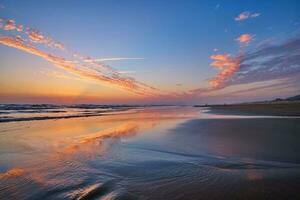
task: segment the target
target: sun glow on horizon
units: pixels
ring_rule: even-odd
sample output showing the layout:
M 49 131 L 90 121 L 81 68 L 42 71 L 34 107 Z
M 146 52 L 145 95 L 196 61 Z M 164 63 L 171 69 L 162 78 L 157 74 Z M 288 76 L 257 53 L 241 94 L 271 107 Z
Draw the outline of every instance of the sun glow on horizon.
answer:
M 262 36 L 268 31 L 258 28 L 266 22 L 282 28 L 285 24 L 267 18 L 269 12 L 259 9 L 259 5 L 247 9 L 237 6 L 235 11 L 230 12 L 231 17 L 223 16 L 220 11 L 228 9 L 224 4 L 217 7 L 208 2 L 205 6 L 213 11 L 213 15 L 200 6 L 203 12 L 193 14 L 197 17 L 185 19 L 192 25 L 187 25 L 188 31 L 183 32 L 183 25 L 176 19 L 182 17 L 178 12 L 161 12 L 144 7 L 144 12 L 152 15 L 157 14 L 158 18 L 149 19 L 141 14 L 141 18 L 150 22 L 146 23 L 130 15 L 129 9 L 135 8 L 136 4 L 130 4 L 123 8 L 125 14 L 114 15 L 110 13 L 98 12 L 95 8 L 101 9 L 96 2 L 96 7 L 87 6 L 82 8 L 91 19 L 100 19 L 102 24 L 106 29 L 92 22 L 77 19 L 77 31 L 73 30 L 72 20 L 62 18 L 68 13 L 76 19 L 77 15 L 69 11 L 57 10 L 62 21 L 54 20 L 56 16 L 48 16 L 50 23 L 42 23 L 46 18 L 31 18 L 35 12 L 42 14 L 39 10 L 33 11 L 29 6 L 7 1 L 5 6 L 0 7 L 0 50 L 1 54 L 0 85 L 0 103 L 14 102 L 18 103 L 27 102 L 39 103 L 48 102 L 60 103 L 86 102 L 101 103 L 105 102 L 134 103 L 158 103 L 162 102 L 177 103 L 211 102 L 236 101 L 248 99 L 255 91 L 258 99 L 281 95 L 288 96 L 298 91 L 300 72 L 299 58 L 300 40 L 299 34 L 287 34 L 283 39 L 271 39 L 282 33 L 277 32 L 272 35 Z M 291 20 L 291 25 L 285 29 L 293 31 L 297 30 L 299 18 L 292 7 L 290 13 L 284 17 Z M 232 32 L 222 30 L 223 22 L 215 20 L 225 17 L 232 28 Z M 192 14 L 191 8 L 187 5 L 182 14 L 186 17 Z M 19 16 L 11 11 L 12 8 L 24 11 L 24 16 Z M 274 16 L 279 15 L 277 6 L 269 4 L 274 11 Z M 119 34 L 117 26 L 124 28 L 124 32 L 129 34 Z M 200 22 L 206 27 L 210 35 L 201 29 Z M 149 35 L 143 33 L 143 28 L 154 33 Z M 46 2 L 49 7 L 55 7 L 56 3 Z M 50 10 L 46 7 L 40 7 L 47 14 Z M 174 10 L 181 8 L 180 4 L 174 4 Z M 95 56 L 80 54 L 81 50 Z M 77 50 L 70 49 L 72 45 L 77 46 Z M 165 22 L 158 19 L 170 18 Z M 102 36 L 94 37 L 94 32 Z M 124 24 L 118 21 L 124 18 Z M 35 24 L 36 28 L 32 28 L 30 24 Z M 49 35 L 56 35 L 59 40 Z M 211 27 L 212 22 L 216 23 L 214 27 Z M 87 34 L 93 35 L 88 39 Z M 167 24 L 169 29 L 163 27 Z M 141 27 L 138 31 L 135 27 Z M 227 38 L 231 38 L 230 44 Z M 264 94 L 262 89 L 267 90 Z M 105 16 L 107 20 L 102 20 Z M 213 48 L 213 52 L 208 51 Z

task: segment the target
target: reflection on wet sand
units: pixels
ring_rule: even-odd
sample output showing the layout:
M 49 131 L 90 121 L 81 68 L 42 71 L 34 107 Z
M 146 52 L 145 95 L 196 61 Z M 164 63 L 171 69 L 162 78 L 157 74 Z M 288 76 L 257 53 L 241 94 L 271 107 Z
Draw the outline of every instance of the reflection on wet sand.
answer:
M 133 136 L 138 133 L 139 127 L 137 124 L 131 123 L 125 123 L 116 127 L 107 129 L 79 137 L 73 140 L 72 144 L 64 148 L 63 152 L 64 154 L 73 153 L 82 149 L 89 145 L 95 144 L 95 143 L 99 146 L 101 145 L 104 139 L 112 138 L 117 139 L 117 138 Z M 93 148 L 89 150 L 93 151 Z
M 5 172 L 0 174 L 0 178 L 5 178 L 16 177 L 20 176 L 24 174 L 24 170 L 20 168 L 13 168 Z
M 243 199 L 243 193 L 255 199 L 263 199 L 265 190 L 272 194 L 272 199 L 277 199 L 297 196 L 296 192 L 300 184 L 300 156 L 291 154 L 298 146 L 297 132 L 300 128 L 296 125 L 299 119 L 279 119 L 249 118 L 239 119 L 232 117 L 223 116 L 219 119 L 213 114 L 209 120 L 209 114 L 201 114 L 199 108 L 183 107 L 162 107 L 154 108 L 137 109 L 121 114 L 99 117 L 8 123 L 0 128 L 0 199 L 4 199 L 8 196 L 12 199 L 198 199 L 199 195 L 205 199 L 218 199 L 222 197 L 230 199 Z M 285 145 L 272 149 L 272 145 L 278 145 L 281 141 L 285 141 Z M 285 185 L 285 190 L 278 190 L 278 185 Z M 280 134 L 283 130 L 287 131 L 284 135 Z M 252 131 L 248 126 L 257 128 Z M 277 179 L 276 185 L 272 180 Z M 275 126 L 276 130 L 271 129 Z
M 89 195 L 106 182 L 105 180 L 100 184 L 87 185 L 86 187 L 80 186 L 86 182 L 86 175 L 92 173 L 98 174 L 99 172 L 86 166 L 86 162 L 91 159 L 100 158 L 108 151 L 111 145 L 123 138 L 127 138 L 135 136 L 139 133 L 145 132 L 155 128 L 159 131 L 167 127 L 169 122 L 174 122 L 180 120 L 184 120 L 196 114 L 195 110 L 172 108 L 167 109 L 140 109 L 130 114 L 126 114 L 112 115 L 104 117 L 95 117 L 77 119 L 67 119 L 54 121 L 28 122 L 18 122 L 23 129 L 14 129 L 15 124 L 10 123 L 1 129 L 11 129 L 9 133 L 1 135 L 2 142 L 8 144 L 0 148 L 2 152 L 11 152 L 11 145 L 16 149 L 20 149 L 17 155 L 9 155 L 8 160 L 11 159 L 11 163 L 7 165 L 8 169 L 2 169 L 3 173 L 0 176 L 0 182 L 2 186 L 7 185 L 7 190 L 13 198 L 20 198 L 18 191 L 24 190 L 24 184 L 27 183 L 26 187 L 33 186 L 37 192 L 43 193 L 43 188 L 62 187 L 67 186 L 76 190 L 66 190 L 68 197 L 79 199 L 88 199 Z M 111 193 L 107 195 L 107 199 L 112 198 L 115 194 Z M 15 185 L 13 188 L 8 185 L 12 181 Z M 27 145 L 27 150 L 19 147 Z M 0 197 L 4 196 L 5 192 L 0 193 Z M 14 164 L 22 167 L 15 168 Z M 100 179 L 106 179 L 104 175 Z M 12 177 L 11 181 L 5 181 Z M 14 159 L 18 159 L 17 163 Z M 19 137 L 15 138 L 16 134 Z

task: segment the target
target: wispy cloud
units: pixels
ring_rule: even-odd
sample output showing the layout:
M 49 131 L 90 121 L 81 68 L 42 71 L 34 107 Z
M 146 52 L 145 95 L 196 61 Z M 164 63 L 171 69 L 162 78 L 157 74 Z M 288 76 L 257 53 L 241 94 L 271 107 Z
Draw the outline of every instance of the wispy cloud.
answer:
M 300 79 L 300 36 L 293 39 L 290 39 L 280 44 L 268 43 L 254 50 L 246 52 L 240 55 L 234 56 L 227 54 L 212 55 L 211 57 L 214 61 L 210 64 L 221 71 L 213 78 L 209 80 L 211 88 L 200 88 L 189 91 L 193 94 L 203 94 L 209 92 L 214 92 L 231 86 L 276 80 L 280 82 L 273 86 L 279 87 L 280 83 L 283 89 L 285 87 L 293 88 L 300 87 L 299 77 Z M 254 90 L 263 89 L 263 87 L 246 90 L 243 92 L 248 92 Z M 271 85 L 267 88 L 273 87 Z
M 237 39 L 236 37 L 236 41 L 237 41 L 242 44 L 247 44 L 254 39 L 254 36 L 251 35 L 247 33 L 245 34 L 240 35 Z
M 31 28 L 26 28 L 21 24 L 16 24 L 15 20 L 11 19 L 4 19 L 0 18 L 0 28 L 5 31 L 16 31 L 23 34 L 29 38 L 27 39 L 31 42 L 36 43 L 41 43 L 49 47 L 52 47 L 63 50 L 64 48 L 64 46 L 62 44 L 62 43 L 56 41 L 50 37 L 48 37 L 44 35 L 39 31 Z
M 18 25 L 16 28 L 16 29 L 18 32 L 22 32 L 23 30 L 23 25 Z
M 65 48 L 63 44 L 54 40 L 50 37 L 48 37 L 43 34 L 39 31 L 31 28 L 27 28 L 26 33 L 28 36 L 31 42 L 37 43 L 41 43 L 47 45 L 45 46 L 54 47 L 58 49 L 64 50 L 64 48 Z
M 88 63 L 96 62 L 100 62 L 111 61 L 115 61 L 130 60 L 142 60 L 145 58 L 138 58 L 122 57 L 114 57 L 110 58 L 105 58 L 89 59 L 84 59 L 84 62 L 90 62 Z
M 300 86 L 299 80 L 300 76 L 296 76 L 292 78 L 289 77 L 280 79 L 265 81 L 259 81 L 254 83 L 259 85 L 258 86 L 248 87 L 228 93 L 226 94 L 228 95 L 232 95 L 248 93 L 256 93 L 260 91 L 262 92 L 266 92 L 266 90 L 272 90 L 276 89 L 278 91 L 282 89 L 286 89 L 291 87 L 295 87 L 296 85 Z M 252 83 L 251 83 L 249 84 L 254 84 Z M 244 85 L 246 85 L 245 83 Z
M 16 31 L 16 33 L 2 36 L 0 38 L 0 44 L 15 48 L 40 57 L 52 63 L 56 66 L 61 68 L 82 78 L 83 79 L 87 79 L 95 81 L 101 84 L 124 89 L 133 93 L 145 96 L 161 95 L 161 92 L 157 89 L 134 79 L 123 75 L 108 65 L 102 63 L 103 61 L 114 60 L 143 59 L 144 58 L 125 58 L 121 57 L 115 58 L 111 58 L 93 59 L 87 56 L 83 56 L 70 50 L 65 48 L 63 44 L 56 41 L 35 29 L 29 28 L 24 28 L 23 25 L 16 25 L 15 20 L 4 20 L 4 25 L 2 26 L 2 30 L 7 31 Z M 57 55 L 59 54 L 48 53 L 45 49 L 41 50 L 37 44 L 43 44 L 51 50 L 55 49 L 62 50 L 64 54 L 68 54 L 68 58 Z
M 227 84 L 234 84 L 247 83 L 266 80 L 278 79 L 282 78 L 291 77 L 300 74 L 300 36 L 280 44 L 273 44 L 265 45 L 261 48 L 248 52 L 244 54 L 240 64 L 240 69 L 233 78 L 229 80 Z
M 135 79 L 120 76 L 119 74 L 115 74 L 107 75 L 100 72 L 91 68 L 82 67 L 66 61 L 64 58 L 58 57 L 51 54 L 47 53 L 32 46 L 30 46 L 15 38 L 7 36 L 5 37 L 0 37 L 0 44 L 15 48 L 23 51 L 40 57 L 54 64 L 54 65 L 64 69 L 83 78 L 85 78 L 96 81 L 103 84 L 111 86 L 116 86 L 141 95 L 151 95 L 155 92 L 153 88 L 134 80 Z
M 137 72 L 132 70 L 128 70 L 126 71 L 118 71 L 118 73 L 123 74 L 133 74 Z
M 216 68 L 221 71 L 215 77 L 209 80 L 209 84 L 214 88 L 218 88 L 223 86 L 223 84 L 227 78 L 232 76 L 238 69 L 239 71 L 240 63 L 240 57 L 235 57 L 231 56 L 228 54 L 215 54 L 217 55 L 213 55 L 212 54 L 211 59 L 215 60 L 210 65 Z
M 246 20 L 250 18 L 255 18 L 261 15 L 260 13 L 252 13 L 248 11 L 247 11 L 240 13 L 238 16 L 234 18 L 236 22 L 237 21 L 241 21 Z
M 31 40 L 31 41 L 39 43 L 43 43 L 45 41 L 45 37 L 44 36 L 41 32 L 34 30 L 28 29 L 27 32 L 26 32 Z
M 5 30 L 12 30 L 16 29 L 16 25 L 14 20 L 7 20 L 4 25 L 3 28 Z
M 209 97 L 209 95 L 215 95 L 219 92 L 234 87 L 242 86 L 243 89 L 236 90 L 230 93 L 226 92 L 226 95 L 236 95 L 242 93 L 248 93 L 256 91 L 262 91 L 265 89 L 284 90 L 299 91 L 300 79 L 300 35 L 296 37 L 288 40 L 282 43 L 278 44 L 271 43 L 262 45 L 258 48 L 235 56 L 234 55 L 224 54 L 212 55 L 210 59 L 213 59 L 212 66 L 220 70 L 220 72 L 213 78 L 209 80 L 210 86 L 212 87 L 202 87 L 188 91 L 185 95 L 189 96 L 192 98 L 197 98 Z M 257 84 L 260 83 L 260 86 L 256 87 L 246 87 L 249 85 Z M 269 84 L 271 80 L 272 84 Z

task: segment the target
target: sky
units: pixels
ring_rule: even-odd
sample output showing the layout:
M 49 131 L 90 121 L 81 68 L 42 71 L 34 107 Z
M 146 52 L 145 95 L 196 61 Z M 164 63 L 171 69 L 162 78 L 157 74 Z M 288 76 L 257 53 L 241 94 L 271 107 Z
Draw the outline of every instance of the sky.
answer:
M 133 104 L 183 104 L 228 103 L 263 100 L 298 95 L 300 91 L 300 4 L 298 0 L 234 1 L 211 1 L 157 0 L 150 1 L 118 0 L 81 1 L 59 0 L 40 1 L 36 0 L 19 1 L 11 0 L 0 0 L 0 103 L 64 103 Z

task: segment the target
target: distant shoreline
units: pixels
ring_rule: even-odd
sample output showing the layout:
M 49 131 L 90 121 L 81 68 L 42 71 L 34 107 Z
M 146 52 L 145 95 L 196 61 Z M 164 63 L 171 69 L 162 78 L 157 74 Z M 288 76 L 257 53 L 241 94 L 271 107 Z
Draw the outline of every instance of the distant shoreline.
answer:
M 300 101 L 293 102 L 289 102 L 283 101 L 285 102 L 276 102 L 254 103 L 233 104 L 215 105 L 195 105 L 195 107 L 206 107 L 211 109 L 207 112 L 218 114 L 223 114 L 244 115 L 255 115 L 276 116 L 300 116 Z

